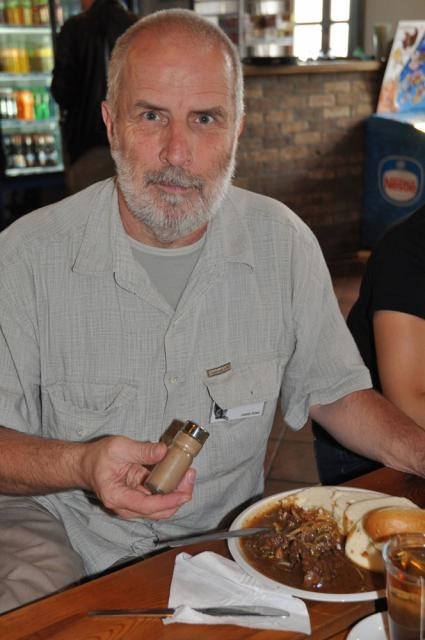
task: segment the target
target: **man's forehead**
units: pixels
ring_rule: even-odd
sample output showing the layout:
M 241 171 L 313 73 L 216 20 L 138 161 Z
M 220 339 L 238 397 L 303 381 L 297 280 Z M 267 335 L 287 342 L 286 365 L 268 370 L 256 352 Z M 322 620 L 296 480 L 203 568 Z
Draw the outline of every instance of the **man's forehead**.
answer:
M 173 51 L 170 47 L 161 55 L 159 48 L 153 48 L 135 47 L 130 53 L 124 72 L 126 80 L 127 89 L 138 92 L 142 91 L 157 94 L 165 93 L 170 96 L 178 96 L 184 93 L 199 97 L 223 101 L 228 99 L 233 92 L 232 75 L 229 71 L 222 55 L 216 52 L 205 58 L 192 56 L 189 51 Z
M 223 104 L 227 103 L 232 97 L 231 89 L 228 84 L 222 81 L 218 83 L 211 82 L 197 81 L 196 77 L 190 77 L 177 74 L 164 74 L 160 80 L 155 81 L 140 70 L 140 73 L 130 69 L 131 82 L 126 84 L 128 93 L 137 96 L 141 96 L 145 99 L 156 99 L 161 100 L 166 96 L 171 100 L 175 100 L 180 98 L 184 99 L 186 103 L 197 103 L 201 102 Z
M 188 74 L 195 75 L 204 69 L 204 65 L 208 65 L 208 72 L 212 81 L 214 73 L 229 80 L 234 71 L 231 58 L 223 45 L 215 39 L 208 40 L 195 33 L 174 28 L 168 33 L 156 28 L 149 28 L 138 35 L 129 47 L 127 64 L 131 66 L 136 65 L 149 72 L 149 66 L 153 65 L 165 72 L 168 67 L 171 74 L 173 69 L 180 69 Z

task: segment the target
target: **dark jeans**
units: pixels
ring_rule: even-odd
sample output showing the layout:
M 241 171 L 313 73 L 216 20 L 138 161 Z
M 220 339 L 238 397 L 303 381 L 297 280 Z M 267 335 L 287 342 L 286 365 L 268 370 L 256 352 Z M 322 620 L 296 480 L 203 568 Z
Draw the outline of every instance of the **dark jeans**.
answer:
M 340 444 L 331 436 L 318 424 L 313 421 L 314 446 L 318 472 L 320 480 L 322 485 L 333 485 L 348 481 L 358 476 L 380 468 L 382 465 L 377 462 L 364 457 L 346 448 Z

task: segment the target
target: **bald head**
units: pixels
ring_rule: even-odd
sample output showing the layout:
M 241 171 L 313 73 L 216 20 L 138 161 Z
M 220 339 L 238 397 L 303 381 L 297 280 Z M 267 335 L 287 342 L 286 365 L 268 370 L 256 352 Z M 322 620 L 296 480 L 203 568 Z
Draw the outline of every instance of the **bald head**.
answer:
M 222 30 L 204 19 L 194 12 L 188 10 L 172 9 L 151 14 L 137 22 L 118 39 L 112 54 L 108 75 L 108 90 L 106 99 L 113 118 L 117 116 L 120 104 L 121 84 L 126 74 L 139 59 L 142 65 L 144 51 L 151 53 L 154 49 L 158 53 L 168 52 L 172 47 L 179 48 L 183 43 L 185 49 L 198 59 L 204 55 L 207 56 L 213 52 L 220 52 L 223 59 L 223 71 L 234 102 L 236 125 L 240 124 L 243 114 L 243 79 L 241 65 L 237 49 Z

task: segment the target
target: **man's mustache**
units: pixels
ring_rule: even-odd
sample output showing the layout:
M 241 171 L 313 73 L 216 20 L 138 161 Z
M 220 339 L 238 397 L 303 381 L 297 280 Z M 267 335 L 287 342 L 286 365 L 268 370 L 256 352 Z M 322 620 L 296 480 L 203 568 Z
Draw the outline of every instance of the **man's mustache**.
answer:
M 194 188 L 200 190 L 204 187 L 204 180 L 196 176 L 192 176 L 180 168 L 170 167 L 162 171 L 150 171 L 145 174 L 145 178 L 146 184 L 165 184 L 185 188 Z

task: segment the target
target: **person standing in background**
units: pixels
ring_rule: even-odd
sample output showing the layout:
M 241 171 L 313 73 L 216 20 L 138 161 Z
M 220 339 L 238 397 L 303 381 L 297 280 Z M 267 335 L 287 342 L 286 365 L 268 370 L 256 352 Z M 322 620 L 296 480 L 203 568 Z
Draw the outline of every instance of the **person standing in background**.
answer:
M 111 176 L 115 174 L 115 167 L 110 153 L 106 130 L 101 113 L 101 103 L 106 93 L 107 69 L 110 53 L 118 37 L 139 18 L 128 10 L 121 0 L 81 0 L 82 13 L 68 19 L 64 24 L 58 36 L 51 92 L 61 110 L 66 163 L 67 188 L 72 194 L 95 182 Z

